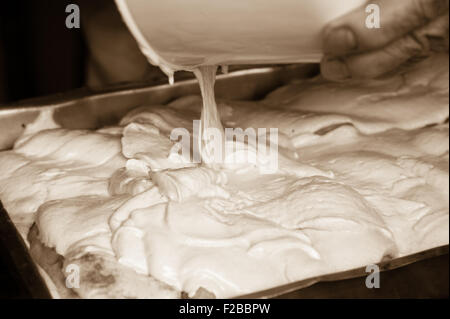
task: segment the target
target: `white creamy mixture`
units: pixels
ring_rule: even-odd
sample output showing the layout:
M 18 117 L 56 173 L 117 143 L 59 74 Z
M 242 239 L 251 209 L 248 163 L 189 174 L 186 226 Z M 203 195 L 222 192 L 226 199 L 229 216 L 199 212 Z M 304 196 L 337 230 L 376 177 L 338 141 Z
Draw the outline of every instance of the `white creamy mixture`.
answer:
M 91 131 L 52 129 L 25 136 L 18 140 L 13 150 L 0 153 L 0 198 L 15 222 L 25 233 L 34 219 L 38 222 L 42 242 L 66 257 L 80 255 L 88 251 L 108 253 L 139 273 L 148 274 L 192 295 L 202 286 L 220 298 L 239 295 L 322 274 L 354 268 L 378 262 L 385 256 L 396 257 L 447 244 L 449 236 L 449 192 L 448 55 L 437 55 L 403 73 L 384 80 L 343 85 L 325 82 L 320 78 L 291 84 L 278 89 L 259 102 L 217 101 L 222 125 L 213 117 L 206 121 L 210 126 L 241 127 L 277 127 L 279 131 L 279 170 L 272 174 L 260 175 L 257 164 L 219 168 L 173 160 L 169 155 L 173 143 L 169 138 L 172 128 L 184 127 L 192 132 L 192 120 L 205 117 L 200 96 L 186 96 L 166 106 L 149 106 L 132 111 L 115 127 Z
M 214 87 L 217 69 L 217 66 L 203 66 L 194 70 L 194 73 L 198 79 L 201 91 L 203 104 L 201 115 L 201 124 L 199 140 L 198 142 L 199 146 L 199 150 L 207 150 L 201 152 L 203 161 L 207 163 L 211 163 L 220 164 L 222 158 L 217 158 L 216 154 L 210 154 L 208 146 L 211 138 L 208 134 L 208 130 L 213 129 L 220 133 L 219 142 L 223 150 L 224 142 L 224 131 L 217 108 L 214 92 Z

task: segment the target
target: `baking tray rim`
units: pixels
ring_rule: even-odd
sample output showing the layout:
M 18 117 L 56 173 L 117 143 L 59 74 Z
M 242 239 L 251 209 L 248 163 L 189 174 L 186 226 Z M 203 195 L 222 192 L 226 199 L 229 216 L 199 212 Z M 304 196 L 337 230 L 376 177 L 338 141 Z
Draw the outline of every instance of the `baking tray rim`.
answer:
M 14 141 L 21 136 L 26 126 L 34 121 L 42 112 L 51 112 L 54 118 L 62 128 L 77 129 L 92 129 L 112 125 L 111 121 L 113 117 L 115 125 L 128 111 L 139 106 L 148 105 L 165 105 L 178 98 L 188 95 L 200 95 L 200 90 L 198 82 L 195 78 L 176 82 L 172 85 L 165 83 L 160 85 L 152 86 L 141 84 L 121 84 L 94 91 L 79 89 L 59 94 L 18 101 L 7 105 L 0 106 L 0 133 L 0 151 L 10 149 L 13 145 Z M 294 79 L 305 79 L 317 74 L 317 65 L 300 64 L 298 65 L 283 65 L 262 67 L 235 71 L 217 76 L 215 91 L 216 97 L 231 100 L 250 100 L 262 97 L 272 90 Z M 128 104 L 126 98 L 131 97 L 147 98 L 139 104 Z M 75 107 L 82 108 L 84 112 L 75 111 Z M 67 116 L 71 117 L 69 122 Z

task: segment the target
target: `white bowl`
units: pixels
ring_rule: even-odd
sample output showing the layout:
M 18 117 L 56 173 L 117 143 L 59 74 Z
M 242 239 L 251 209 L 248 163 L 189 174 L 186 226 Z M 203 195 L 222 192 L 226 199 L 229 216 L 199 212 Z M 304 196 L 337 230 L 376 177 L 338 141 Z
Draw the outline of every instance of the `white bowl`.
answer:
M 125 22 L 137 40 L 143 52 L 152 63 L 159 66 L 169 75 L 176 70 L 190 70 L 199 65 L 262 64 L 309 62 L 318 62 L 321 57 L 321 30 L 329 21 L 363 4 L 366 0 L 115 0 Z

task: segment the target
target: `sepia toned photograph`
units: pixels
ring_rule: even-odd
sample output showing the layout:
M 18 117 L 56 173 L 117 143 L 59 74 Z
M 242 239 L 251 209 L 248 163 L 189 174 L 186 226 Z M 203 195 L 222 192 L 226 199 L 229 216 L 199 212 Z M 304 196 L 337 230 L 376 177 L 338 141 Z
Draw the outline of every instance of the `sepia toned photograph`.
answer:
M 449 299 L 449 0 L 163 0 L 16 0 L 0 3 L 0 299 L 174 299 L 172 312 L 178 316 L 223 317 L 236 314 L 275 317 L 286 300 L 337 299 Z

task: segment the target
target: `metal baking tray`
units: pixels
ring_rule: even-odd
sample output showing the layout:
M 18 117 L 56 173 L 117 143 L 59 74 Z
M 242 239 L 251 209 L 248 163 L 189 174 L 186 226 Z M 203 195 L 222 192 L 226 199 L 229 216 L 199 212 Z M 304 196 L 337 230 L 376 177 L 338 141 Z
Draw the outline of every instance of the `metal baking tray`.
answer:
M 27 124 L 31 123 L 43 112 L 51 112 L 55 122 L 65 128 L 76 129 L 92 129 L 115 124 L 130 110 L 141 105 L 164 104 L 183 96 L 200 93 L 196 79 L 178 82 L 173 85 L 164 84 L 155 86 L 114 87 L 95 92 L 82 89 L 68 93 L 31 100 L 22 101 L 0 108 L 0 150 L 10 149 Z M 365 279 L 368 274 L 365 267 L 311 278 L 240 297 L 242 298 L 416 298 L 429 297 L 448 298 L 449 293 L 448 282 L 448 245 L 400 258 L 384 261 L 378 265 L 381 271 L 381 287 L 377 289 L 368 289 L 365 284 Z M 274 89 L 293 80 L 309 78 L 317 73 L 317 65 L 291 65 L 244 70 L 218 76 L 216 87 L 216 97 L 232 100 L 258 100 Z M 29 297 L 50 299 L 51 295 L 41 275 L 28 253 L 27 247 L 7 214 L 0 204 L 0 253 L 6 254 L 13 271 L 24 285 Z

